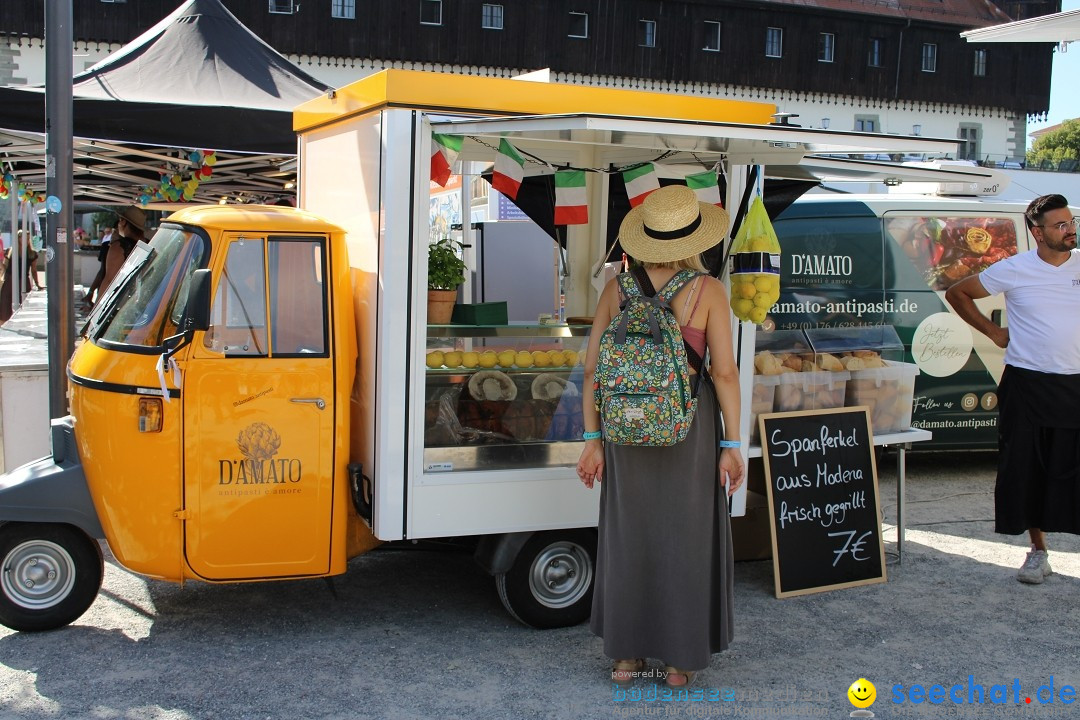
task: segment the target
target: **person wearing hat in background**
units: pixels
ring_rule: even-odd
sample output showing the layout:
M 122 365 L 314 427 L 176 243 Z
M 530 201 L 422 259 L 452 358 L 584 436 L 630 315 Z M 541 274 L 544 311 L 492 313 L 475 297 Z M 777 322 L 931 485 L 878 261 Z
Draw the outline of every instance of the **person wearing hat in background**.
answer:
M 129 206 L 120 211 L 115 232 L 109 246 L 105 261 L 105 273 L 99 289 L 98 297 L 103 296 L 125 260 L 138 241 L 145 241 L 146 215 L 144 211 L 133 206 Z
M 105 272 L 106 260 L 110 244 L 115 232 L 115 228 L 109 227 L 100 229 L 98 257 L 99 264 L 99 268 L 89 288 L 86 292 L 84 299 L 87 306 L 92 307 L 100 296 L 100 289 L 105 277 Z M 99 293 L 95 298 L 95 292 Z
M 685 687 L 692 682 L 695 672 L 709 666 L 712 654 L 726 650 L 733 637 L 733 560 L 727 499 L 742 483 L 744 472 L 739 439 L 740 389 L 733 348 L 728 297 L 722 282 L 704 273 L 682 287 L 670 303 L 686 342 L 703 358 L 707 349 L 712 361 L 702 370 L 712 382 L 698 382 L 698 407 L 686 438 L 675 446 L 657 447 L 605 444 L 600 438 L 601 418 L 591 392 L 582 392 L 586 443 L 576 469 L 586 488 L 601 482 L 597 561 L 591 628 L 603 641 L 605 654 L 613 659 L 612 680 L 620 684 L 646 674 L 646 658 L 660 659 L 666 666 L 663 676 L 670 687 Z M 725 240 L 730 223 L 726 210 L 700 201 L 687 186 L 673 185 L 657 189 L 624 217 L 618 236 L 625 252 L 641 263 L 653 288 L 662 288 L 681 268 L 706 273 L 700 254 Z M 620 310 L 620 288 L 615 278 L 605 286 L 597 305 L 585 362 L 584 388 L 592 388 L 597 366 L 601 334 Z

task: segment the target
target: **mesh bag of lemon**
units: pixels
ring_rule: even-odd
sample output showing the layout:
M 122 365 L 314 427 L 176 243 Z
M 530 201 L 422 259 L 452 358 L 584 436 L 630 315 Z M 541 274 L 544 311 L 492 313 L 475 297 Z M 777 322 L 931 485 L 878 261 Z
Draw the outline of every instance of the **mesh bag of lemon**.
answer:
M 780 245 L 762 201 L 760 197 L 755 197 L 733 243 L 731 278 L 731 308 L 737 318 L 759 324 L 765 321 L 768 311 L 779 300 L 780 288 Z

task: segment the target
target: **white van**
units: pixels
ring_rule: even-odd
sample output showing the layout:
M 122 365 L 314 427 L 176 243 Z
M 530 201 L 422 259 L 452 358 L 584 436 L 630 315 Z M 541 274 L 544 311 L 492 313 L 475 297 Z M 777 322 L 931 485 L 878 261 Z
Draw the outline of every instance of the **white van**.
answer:
M 960 319 L 944 301 L 944 291 L 955 281 L 976 273 L 1000 259 L 1035 247 L 1022 217 L 1027 203 L 924 195 L 804 195 L 773 219 L 782 250 L 781 296 L 764 329 L 791 329 L 892 324 L 903 343 L 907 359 L 920 367 L 914 393 L 912 426 L 933 431 L 933 442 L 919 444 L 919 449 L 972 449 L 997 447 L 997 385 L 1003 369 L 1003 351 Z M 1004 300 L 999 295 L 979 302 L 980 307 L 997 322 L 1004 323 Z

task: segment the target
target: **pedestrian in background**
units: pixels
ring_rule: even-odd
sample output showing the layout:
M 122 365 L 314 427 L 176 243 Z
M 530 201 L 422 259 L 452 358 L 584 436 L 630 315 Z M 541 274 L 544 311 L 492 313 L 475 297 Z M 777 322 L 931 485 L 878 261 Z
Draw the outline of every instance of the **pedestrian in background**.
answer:
M 104 228 L 100 231 L 98 256 L 99 268 L 91 285 L 85 295 L 85 301 L 88 306 L 92 307 L 100 297 L 100 289 L 105 277 L 105 262 L 109 248 L 115 229 L 111 227 Z M 97 298 L 95 292 L 99 293 Z
M 1064 196 L 1053 194 L 1035 198 L 1024 212 L 1027 226 L 1036 243 L 1036 249 L 1001 260 L 980 273 L 950 286 L 945 299 L 967 323 L 1005 350 L 1005 367 L 999 387 L 999 456 L 995 495 L 995 531 L 1016 536 L 1027 531 L 1032 547 L 1016 577 L 1022 582 L 1038 584 L 1051 574 L 1045 532 L 1080 533 L 1080 374 L 1080 255 L 1076 249 L 1077 223 Z M 1000 327 L 978 309 L 974 301 L 1004 292 L 1008 326 Z
M 145 241 L 145 233 L 146 215 L 143 210 L 130 205 L 118 214 L 117 226 L 106 257 L 104 277 L 101 284 L 99 295 L 103 295 L 108 288 L 131 251 L 139 241 Z
M 695 673 L 710 664 L 712 654 L 726 650 L 733 637 L 733 557 L 727 499 L 742 483 L 744 471 L 739 439 L 739 376 L 733 353 L 729 303 L 723 284 L 704 273 L 684 285 L 670 301 L 685 342 L 699 358 L 710 355 L 711 365 L 692 369 L 692 383 L 698 387 L 698 406 L 685 440 L 663 447 L 605 444 L 592 389 L 597 368 L 601 335 L 621 309 L 618 279 L 609 280 L 598 302 L 585 362 L 583 405 L 585 446 L 577 465 L 578 476 L 588 489 L 601 482 L 597 562 L 591 628 L 603 641 L 605 655 L 613 658 L 612 681 L 622 685 L 645 673 L 647 657 L 663 661 L 667 685 L 675 688 L 690 685 Z M 620 228 L 620 242 L 627 253 L 642 262 L 650 289 L 638 280 L 644 296 L 665 285 L 682 269 L 705 273 L 700 254 L 725 239 L 729 222 L 726 210 L 700 201 L 687 186 L 670 186 L 654 191 L 625 217 Z M 711 381 L 693 382 L 698 372 Z

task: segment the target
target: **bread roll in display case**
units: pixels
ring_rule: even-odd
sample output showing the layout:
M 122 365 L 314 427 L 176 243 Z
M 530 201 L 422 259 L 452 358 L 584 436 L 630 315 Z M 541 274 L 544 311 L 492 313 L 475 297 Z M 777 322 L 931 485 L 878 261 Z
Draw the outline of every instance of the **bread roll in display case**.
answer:
M 426 356 L 424 435 L 424 465 L 427 472 L 441 472 L 575 465 L 581 450 L 582 416 L 582 394 L 590 390 L 582 386 L 584 360 L 590 325 L 428 325 Z

